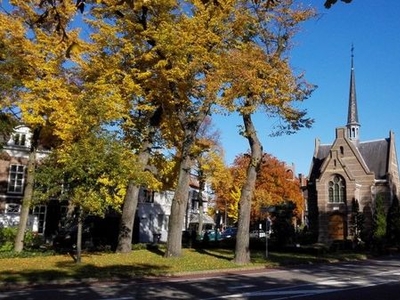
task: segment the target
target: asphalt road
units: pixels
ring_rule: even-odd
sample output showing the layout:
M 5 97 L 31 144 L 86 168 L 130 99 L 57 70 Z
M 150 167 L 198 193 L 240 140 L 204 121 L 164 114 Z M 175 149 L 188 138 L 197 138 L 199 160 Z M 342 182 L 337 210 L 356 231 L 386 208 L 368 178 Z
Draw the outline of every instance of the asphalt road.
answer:
M 152 279 L 121 282 L 92 282 L 30 287 L 20 287 L 0 292 L 0 299 L 27 300 L 45 299 L 52 300 L 62 299 L 69 300 L 126 300 L 149 299 L 196 299 L 207 300 L 230 299 L 263 299 L 267 300 L 296 299 L 329 300 L 333 299 L 348 300 L 366 299 L 371 300 L 400 300 L 400 256 L 384 258 L 364 261 L 305 266 L 287 269 L 262 269 L 247 271 L 191 275 L 162 279 Z

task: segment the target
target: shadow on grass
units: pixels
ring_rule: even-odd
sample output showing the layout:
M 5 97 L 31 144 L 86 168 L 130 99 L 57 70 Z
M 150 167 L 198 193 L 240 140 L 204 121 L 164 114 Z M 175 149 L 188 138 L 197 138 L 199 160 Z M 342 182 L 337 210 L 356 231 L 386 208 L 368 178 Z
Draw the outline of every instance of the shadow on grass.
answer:
M 205 248 L 198 248 L 194 249 L 200 254 L 202 254 L 212 256 L 218 259 L 227 260 L 229 261 L 232 260 L 232 256 L 233 250 L 223 249 L 218 249 L 218 251 L 213 251 L 209 249 Z
M 367 255 L 359 253 L 330 253 L 322 254 L 317 256 L 313 255 L 305 254 L 278 252 L 273 252 L 269 254 L 268 260 L 275 265 L 282 266 L 307 265 L 326 263 L 338 262 L 343 261 L 347 261 L 362 260 L 367 259 Z
M 78 282 L 91 279 L 104 280 L 118 279 L 120 280 L 136 278 L 153 277 L 162 276 L 168 274 L 170 268 L 168 266 L 149 264 L 136 264 L 131 266 L 121 265 L 116 265 L 101 267 L 93 265 L 80 265 L 72 262 L 63 262 L 58 264 L 57 267 L 69 269 L 67 270 L 29 270 L 17 272 L 8 271 L 2 272 L 1 277 L 3 277 L 0 286 L 0 291 L 3 285 L 23 282 L 29 284 L 45 284 L 54 282 L 55 278 L 60 283 L 67 281 L 76 281 Z
M 165 247 L 165 245 L 157 244 L 150 244 L 145 248 L 150 252 L 151 252 L 155 254 L 163 257 L 164 256 L 166 252 Z

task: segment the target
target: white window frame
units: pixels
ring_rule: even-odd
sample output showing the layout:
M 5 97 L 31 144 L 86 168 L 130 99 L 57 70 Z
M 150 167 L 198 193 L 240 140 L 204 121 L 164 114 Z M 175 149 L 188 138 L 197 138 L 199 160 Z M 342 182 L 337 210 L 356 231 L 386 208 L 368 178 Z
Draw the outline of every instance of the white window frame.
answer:
M 34 206 L 31 212 L 31 215 L 38 218 L 38 233 L 40 234 L 44 234 L 46 224 L 47 206 L 45 205 L 37 205 L 35 206 Z
M 13 137 L 14 145 L 22 146 L 26 146 L 26 138 L 27 138 L 26 134 L 22 133 L 15 133 Z
M 9 174 L 8 189 L 7 189 L 9 193 L 18 194 L 23 194 L 24 189 L 25 173 L 25 166 L 23 165 L 11 164 L 9 170 Z M 15 168 L 15 170 L 12 169 Z

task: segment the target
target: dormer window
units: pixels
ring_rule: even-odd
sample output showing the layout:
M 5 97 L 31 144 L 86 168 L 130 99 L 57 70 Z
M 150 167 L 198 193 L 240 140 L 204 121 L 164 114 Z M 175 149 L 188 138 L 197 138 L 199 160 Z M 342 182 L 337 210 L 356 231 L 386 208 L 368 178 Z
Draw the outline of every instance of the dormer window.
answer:
M 27 145 L 26 144 L 26 134 L 19 133 L 15 133 L 17 134 L 14 134 L 14 145 L 23 146 Z

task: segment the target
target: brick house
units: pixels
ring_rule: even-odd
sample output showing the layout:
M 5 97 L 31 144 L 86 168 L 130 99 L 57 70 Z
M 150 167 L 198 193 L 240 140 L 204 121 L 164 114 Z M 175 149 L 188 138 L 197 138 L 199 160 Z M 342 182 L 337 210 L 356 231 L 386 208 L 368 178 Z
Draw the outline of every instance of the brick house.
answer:
M 8 141 L 3 141 L 4 145 L 0 155 L 0 227 L 14 226 L 18 224 L 26 177 L 26 167 L 30 150 L 31 132 L 27 126 L 19 126 L 15 128 Z M 28 228 L 43 235 L 45 228 L 47 209 L 47 205 L 37 205 L 31 209 L 28 224 Z M 37 159 L 43 159 L 49 152 L 45 150 L 39 150 L 37 153 Z

